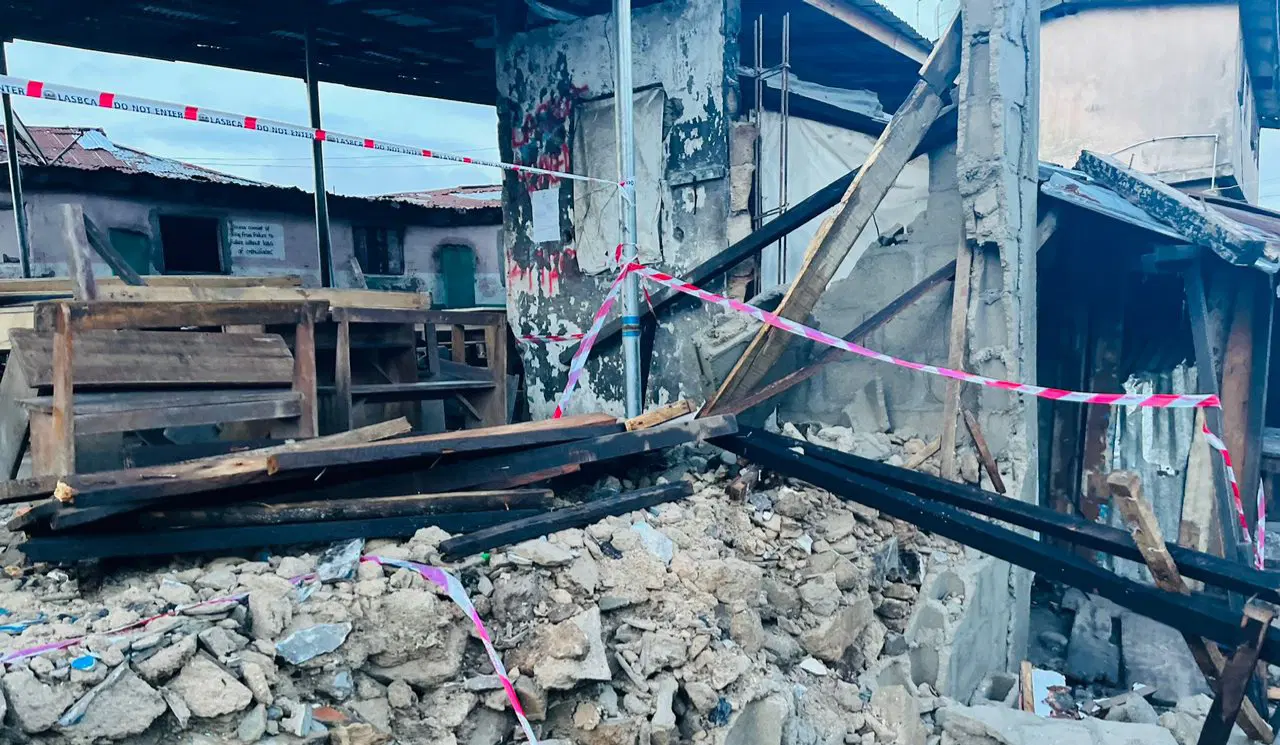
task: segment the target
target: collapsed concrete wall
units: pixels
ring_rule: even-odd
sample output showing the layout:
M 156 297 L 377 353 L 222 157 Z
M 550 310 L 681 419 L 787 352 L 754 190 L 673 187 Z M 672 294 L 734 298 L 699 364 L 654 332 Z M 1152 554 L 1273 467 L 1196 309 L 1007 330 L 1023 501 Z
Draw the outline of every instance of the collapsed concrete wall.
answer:
M 678 274 L 726 247 L 730 209 L 729 130 L 737 61 L 737 4 L 723 0 L 673 0 L 634 12 L 634 78 L 637 92 L 661 92 L 661 127 L 643 129 L 661 142 L 637 142 L 638 152 L 659 154 L 656 163 L 641 164 L 650 177 L 637 182 L 638 203 L 645 207 L 639 234 L 649 238 L 639 248 L 645 262 Z M 504 160 L 611 179 L 617 175 L 615 150 L 606 147 L 608 119 L 600 110 L 614 96 L 615 28 L 612 17 L 601 15 L 518 34 L 502 41 L 498 50 L 500 146 Z M 504 220 L 507 262 L 508 310 L 518 333 L 557 333 L 585 331 L 617 271 L 616 262 L 599 262 L 602 251 L 611 255 L 618 240 L 616 196 L 586 193 L 600 187 L 536 175 L 508 173 L 504 183 Z M 702 393 L 689 337 L 700 310 L 665 315 L 656 333 L 648 389 L 649 402 L 659 404 Z M 623 397 L 622 358 L 616 345 L 591 361 L 570 409 L 621 412 Z M 562 346 L 523 348 L 531 414 L 536 418 L 549 416 L 566 377 Z M 595 236 L 592 246 L 579 242 L 586 235 Z M 614 236 L 601 248 L 601 236 Z

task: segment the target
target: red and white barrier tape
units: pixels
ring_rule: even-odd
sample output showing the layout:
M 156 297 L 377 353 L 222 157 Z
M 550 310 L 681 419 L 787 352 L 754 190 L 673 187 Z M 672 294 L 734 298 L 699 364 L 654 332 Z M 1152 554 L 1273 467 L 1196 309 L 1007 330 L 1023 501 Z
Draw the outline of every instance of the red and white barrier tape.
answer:
M 578 341 L 586 337 L 586 333 L 574 333 L 565 335 L 522 335 L 518 337 L 519 341 L 532 344 L 539 343 L 557 343 Z
M 8 76 L 0 74 L 0 93 L 93 107 L 114 109 L 172 119 L 181 119 L 304 139 L 328 142 L 377 151 L 490 167 L 522 173 L 545 175 L 563 179 L 621 186 L 618 182 L 517 164 L 475 158 L 306 126 L 194 106 Z
M 604 320 L 615 299 L 618 287 L 625 276 L 633 272 L 644 278 L 728 310 L 746 315 L 775 328 L 827 346 L 904 368 L 992 388 L 1030 395 L 1049 400 L 1101 405 L 1134 406 L 1152 408 L 1221 408 L 1220 398 L 1213 394 L 1110 394 L 1065 390 L 997 379 L 948 368 L 906 360 L 878 352 L 812 328 L 749 304 L 698 288 L 675 277 L 638 264 L 626 266 L 613 284 L 588 333 L 573 358 L 568 381 L 555 411 L 556 419 L 561 416 L 580 377 L 586 358 Z M 1207 443 L 1222 455 L 1244 539 L 1255 544 L 1255 553 L 1260 556 L 1256 547 L 1262 541 L 1252 542 L 1239 489 L 1226 444 L 1206 427 L 1204 431 Z
M 476 609 L 459 580 L 443 569 L 415 562 L 373 555 L 361 556 L 361 561 L 387 566 L 410 569 L 443 590 L 471 621 L 495 671 L 512 705 L 514 712 L 530 743 L 535 745 L 539 742 L 526 716 L 514 687 L 487 630 Z M 168 612 L 156 615 L 104 632 L 101 636 L 112 637 L 131 631 L 143 629 L 155 620 L 180 614 L 191 609 L 244 602 L 249 597 L 247 592 L 176 607 Z M 13 651 L 0 656 L 0 673 L 4 665 L 39 656 L 52 651 L 70 648 L 81 644 L 88 637 L 78 636 Z M 297 576 L 289 580 L 296 586 L 314 578 L 315 574 Z
M 563 417 L 564 410 L 581 375 L 585 366 L 589 352 L 599 335 L 608 314 L 616 301 L 622 282 L 629 272 L 629 268 L 619 274 L 610 286 L 603 302 L 593 319 L 590 327 L 584 336 L 578 349 L 571 359 L 567 383 L 553 414 L 554 420 Z
M 1258 541 L 1253 542 L 1243 506 L 1242 497 L 1229 451 L 1224 441 L 1211 431 L 1206 421 L 1202 428 L 1206 442 L 1211 448 L 1219 453 L 1223 461 L 1226 476 L 1232 495 L 1237 518 L 1245 541 L 1254 544 L 1255 562 L 1258 569 L 1263 568 L 1259 547 L 1263 542 L 1261 528 L 1258 532 Z

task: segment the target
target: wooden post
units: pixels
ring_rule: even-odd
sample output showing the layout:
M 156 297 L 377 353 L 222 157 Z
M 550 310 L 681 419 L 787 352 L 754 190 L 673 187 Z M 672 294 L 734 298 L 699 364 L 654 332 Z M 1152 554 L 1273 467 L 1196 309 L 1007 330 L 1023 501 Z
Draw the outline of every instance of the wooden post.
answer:
M 1245 697 L 1245 692 L 1257 666 L 1260 650 L 1274 615 L 1273 609 L 1250 604 L 1245 607 L 1242 622 L 1244 630 L 1244 640 L 1226 664 L 1218 681 L 1217 692 L 1196 745 L 1226 745 L 1234 725 L 1245 704 L 1252 705 Z M 1269 736 L 1264 742 L 1272 741 Z
M 315 327 L 316 318 L 312 309 L 307 308 L 301 321 L 297 324 L 295 337 L 293 389 L 302 394 L 301 413 L 299 419 L 297 436 L 301 438 L 312 438 L 318 435 L 317 377 Z
M 451 328 L 451 345 L 450 345 L 452 361 L 459 364 L 467 364 L 465 345 L 465 327 L 462 325 L 453 325 Z
M 493 389 L 478 396 L 478 408 L 483 417 L 482 422 L 484 426 L 499 426 L 507 423 L 507 339 L 505 314 L 495 313 L 493 321 L 485 326 L 485 341 L 488 366 L 494 385 Z
M 58 475 L 75 473 L 75 437 L 73 391 L 73 333 L 69 308 L 65 303 L 58 305 L 52 357 L 52 415 L 49 419 L 50 431 L 42 434 L 50 439 L 41 446 L 48 446 L 47 472 Z
M 967 342 L 967 322 L 971 282 L 973 252 L 962 235 L 958 248 L 951 314 L 948 347 L 948 366 L 954 369 L 961 369 L 964 365 Z M 946 386 L 940 447 L 940 470 L 942 477 L 953 481 L 957 479 L 956 451 L 960 388 L 960 381 L 948 380 Z
M 334 408 L 335 424 L 339 428 L 335 431 L 349 431 L 352 426 L 353 405 L 352 396 L 351 341 L 350 320 L 344 319 L 338 322 L 336 344 L 334 377 L 335 385 Z
M 1006 494 L 1006 487 L 1000 474 L 995 460 L 988 446 L 977 419 L 969 410 L 963 409 L 963 416 L 968 430 L 975 443 L 979 458 L 990 479 L 995 490 L 1001 494 Z
M 1088 377 L 1084 390 L 1105 392 L 1120 391 L 1119 369 L 1124 333 L 1124 300 L 1127 294 L 1122 291 L 1123 276 L 1105 275 L 1094 277 L 1091 283 L 1106 301 L 1091 304 L 1089 325 L 1092 347 L 1089 357 L 1092 372 Z M 1099 521 L 1107 493 L 1105 468 L 1110 448 L 1108 436 L 1113 408 L 1106 406 L 1086 406 L 1083 439 L 1082 481 L 1083 493 L 1077 499 L 1081 514 L 1090 521 Z
M 1141 478 L 1132 472 L 1113 472 L 1106 481 L 1118 508 L 1131 528 L 1131 532 L 1157 587 L 1170 592 L 1190 595 L 1190 590 L 1170 554 L 1151 505 L 1141 495 Z M 1183 635 L 1198 666 L 1209 681 L 1222 680 L 1227 662 L 1215 643 L 1194 636 Z M 1232 717 L 1252 739 L 1270 743 L 1274 736 L 1272 728 L 1250 701 L 1245 700 Z
M 82 208 L 78 205 L 64 204 L 61 209 L 63 219 L 64 237 L 68 252 L 68 267 L 72 282 L 73 296 L 78 301 L 90 301 L 99 299 L 93 272 L 93 264 L 88 241 L 85 234 Z

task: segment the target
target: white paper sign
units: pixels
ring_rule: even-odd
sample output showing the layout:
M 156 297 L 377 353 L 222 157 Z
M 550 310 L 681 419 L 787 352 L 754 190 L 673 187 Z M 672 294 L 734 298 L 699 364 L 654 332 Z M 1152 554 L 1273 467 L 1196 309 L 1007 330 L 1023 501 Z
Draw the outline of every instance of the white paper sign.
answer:
M 279 260 L 285 260 L 283 225 L 276 223 L 231 220 L 228 225 L 229 245 L 232 258 L 249 258 Z
M 531 192 L 530 196 L 532 208 L 533 238 L 535 243 L 550 242 L 559 242 L 562 237 L 560 217 L 559 184 L 550 188 Z

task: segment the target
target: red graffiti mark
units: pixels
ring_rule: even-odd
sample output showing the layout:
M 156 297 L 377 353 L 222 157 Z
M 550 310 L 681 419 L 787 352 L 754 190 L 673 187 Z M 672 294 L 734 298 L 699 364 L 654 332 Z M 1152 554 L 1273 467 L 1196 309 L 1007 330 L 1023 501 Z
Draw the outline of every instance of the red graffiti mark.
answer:
M 568 132 L 568 123 L 574 101 L 588 91 L 588 86 L 569 86 L 567 93 L 557 93 L 537 104 L 511 132 L 511 143 L 514 159 L 517 164 L 534 166 L 541 169 L 568 172 L 570 168 L 570 150 Z M 529 190 L 544 189 L 559 182 L 558 177 L 531 173 L 519 173 L 518 178 Z
M 546 297 L 553 297 L 559 293 L 562 279 L 567 270 L 572 270 L 576 261 L 576 254 L 571 250 L 544 252 L 541 248 L 534 251 L 532 266 L 524 267 L 514 261 L 508 261 L 507 274 L 507 284 L 509 289 L 519 289 L 529 293 L 537 292 Z

